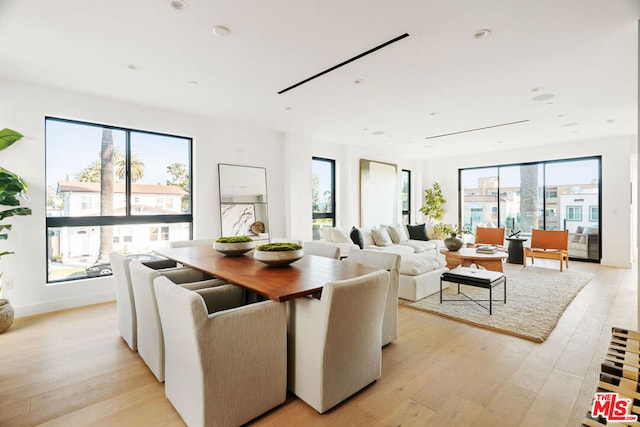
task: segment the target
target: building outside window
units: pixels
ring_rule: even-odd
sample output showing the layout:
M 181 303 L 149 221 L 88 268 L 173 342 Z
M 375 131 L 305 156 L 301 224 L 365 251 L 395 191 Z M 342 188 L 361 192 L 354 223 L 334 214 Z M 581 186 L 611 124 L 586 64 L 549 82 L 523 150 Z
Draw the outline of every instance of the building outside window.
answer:
M 567 206 L 566 209 L 566 217 L 567 221 L 582 221 L 582 206 Z
M 589 206 L 589 221 L 592 222 L 598 222 L 599 220 L 599 210 L 597 206 Z
M 170 237 L 180 240 L 190 238 L 193 218 L 191 211 L 191 162 L 192 140 L 189 138 L 47 117 L 45 121 L 46 131 L 46 176 L 48 197 L 46 222 L 48 234 L 48 283 L 91 277 L 91 265 L 109 263 L 109 252 L 116 251 L 124 254 L 150 253 L 156 248 L 166 246 Z
M 321 239 L 320 228 L 325 227 L 335 227 L 336 220 L 335 215 L 336 206 L 335 202 L 336 196 L 335 169 L 335 160 L 316 157 L 312 157 L 312 213 L 313 239 L 317 240 Z

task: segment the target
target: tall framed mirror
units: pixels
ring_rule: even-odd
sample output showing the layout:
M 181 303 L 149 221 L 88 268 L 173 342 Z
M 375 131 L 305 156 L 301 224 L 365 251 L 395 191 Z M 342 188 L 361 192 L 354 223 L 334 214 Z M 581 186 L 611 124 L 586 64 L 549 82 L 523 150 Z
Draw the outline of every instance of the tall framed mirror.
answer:
M 221 222 L 222 236 L 249 236 L 260 240 L 269 238 L 269 230 L 266 173 L 266 168 L 258 167 L 224 164 L 218 164 L 219 171 Z
M 370 227 L 377 226 L 381 224 L 396 224 L 398 219 L 399 194 L 398 183 L 398 168 L 396 164 L 360 159 L 360 178 L 361 226 L 366 227 Z

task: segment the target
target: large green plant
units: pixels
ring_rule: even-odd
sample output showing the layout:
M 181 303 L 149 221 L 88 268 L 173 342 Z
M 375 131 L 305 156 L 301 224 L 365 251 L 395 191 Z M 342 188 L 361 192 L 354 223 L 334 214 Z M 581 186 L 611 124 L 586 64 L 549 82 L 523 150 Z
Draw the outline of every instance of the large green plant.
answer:
M 447 202 L 443 195 L 440 185 L 436 182 L 434 182 L 431 188 L 425 189 L 425 200 L 424 205 L 419 209 L 430 221 L 432 220 L 440 221 L 444 213 L 443 205 Z
M 30 208 L 20 207 L 21 200 L 30 201 L 29 197 L 26 193 L 29 185 L 21 178 L 14 173 L 0 166 L 0 206 L 8 206 L 11 208 L 0 210 L 0 222 L 12 216 L 19 216 L 30 215 L 32 212 Z M 7 148 L 17 141 L 23 138 L 23 135 L 13 130 L 5 128 L 0 131 L 0 151 Z M 0 223 L 0 240 L 7 240 L 9 232 L 12 228 L 11 224 Z M 0 257 L 14 253 L 10 251 L 1 251 Z

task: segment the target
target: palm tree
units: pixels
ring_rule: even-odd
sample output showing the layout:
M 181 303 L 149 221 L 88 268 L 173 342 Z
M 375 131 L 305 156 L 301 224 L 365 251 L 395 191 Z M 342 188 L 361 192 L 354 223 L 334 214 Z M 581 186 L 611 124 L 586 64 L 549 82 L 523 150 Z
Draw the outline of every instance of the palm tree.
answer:
M 520 190 L 521 194 L 520 207 L 520 228 L 523 232 L 528 233 L 534 228 L 538 228 L 537 220 L 538 190 L 538 165 L 520 165 Z
M 101 212 L 101 216 L 111 216 L 113 212 L 114 176 L 114 148 L 112 130 L 104 128 L 102 136 L 100 169 L 101 197 L 100 195 Z M 112 226 L 100 226 L 100 244 L 98 257 L 95 263 L 108 262 L 109 253 L 113 250 L 113 231 Z
M 100 161 L 95 161 L 87 167 L 81 170 L 74 175 L 74 180 L 81 182 L 100 182 Z
M 134 183 L 143 177 L 144 177 L 145 167 L 144 163 L 138 159 L 136 154 L 132 152 L 131 155 L 130 164 L 131 182 Z M 120 181 L 124 181 L 126 174 L 126 165 L 125 156 L 117 150 L 114 150 L 114 160 L 116 169 L 115 170 L 116 178 Z

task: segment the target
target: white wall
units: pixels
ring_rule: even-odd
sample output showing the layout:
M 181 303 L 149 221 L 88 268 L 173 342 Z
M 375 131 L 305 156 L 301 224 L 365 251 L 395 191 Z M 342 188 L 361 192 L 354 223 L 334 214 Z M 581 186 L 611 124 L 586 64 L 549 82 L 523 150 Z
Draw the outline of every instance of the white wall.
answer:
M 631 175 L 630 159 L 635 151 L 636 137 L 630 137 L 605 140 L 590 140 L 572 144 L 559 144 L 491 153 L 469 156 L 458 156 L 446 159 L 425 160 L 423 167 L 423 187 L 426 188 L 436 181 L 440 183 L 446 199 L 444 222 L 457 223 L 458 201 L 458 169 L 464 168 L 537 161 L 602 155 L 602 203 L 601 210 L 602 228 L 601 232 L 602 244 L 602 265 L 630 268 L 632 260 L 632 243 L 633 233 L 631 217 L 631 197 L 630 184 L 632 180 Z
M 3 101 L 0 105 L 0 128 L 9 127 L 24 134 L 25 138 L 0 154 L 0 165 L 11 170 L 24 178 L 30 186 L 32 216 L 13 218 L 14 229 L 7 241 L 0 242 L 0 250 L 15 250 L 15 255 L 3 257 L 0 270 L 4 272 L 3 283 L 13 282 L 13 289 L 5 289 L 4 296 L 10 299 L 18 316 L 32 314 L 115 299 L 112 278 L 87 279 L 52 285 L 46 285 L 45 172 L 45 146 L 44 117 L 50 116 L 192 137 L 194 141 L 194 239 L 220 236 L 219 189 L 217 163 L 224 163 L 266 167 L 267 173 L 270 233 L 281 236 L 285 231 L 285 217 L 283 195 L 283 134 L 250 125 L 158 110 L 59 90 L 0 79 L 0 91 Z

